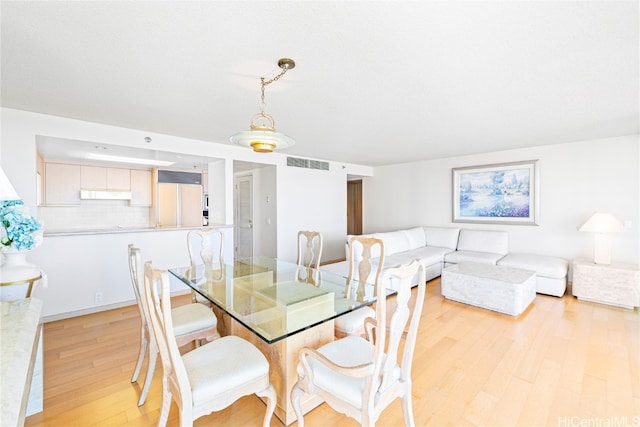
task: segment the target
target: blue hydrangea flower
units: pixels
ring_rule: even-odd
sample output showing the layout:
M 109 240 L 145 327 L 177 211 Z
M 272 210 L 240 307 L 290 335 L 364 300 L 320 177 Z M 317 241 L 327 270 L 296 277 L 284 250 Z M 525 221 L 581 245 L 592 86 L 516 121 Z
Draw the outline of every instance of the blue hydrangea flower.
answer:
M 21 200 L 13 200 L 0 202 L 0 223 L 4 229 L 4 236 L 0 238 L 0 249 L 5 250 L 13 249 L 20 250 L 26 250 L 31 249 L 37 244 L 39 235 L 42 229 L 42 225 L 33 217 L 29 215 L 27 208 Z

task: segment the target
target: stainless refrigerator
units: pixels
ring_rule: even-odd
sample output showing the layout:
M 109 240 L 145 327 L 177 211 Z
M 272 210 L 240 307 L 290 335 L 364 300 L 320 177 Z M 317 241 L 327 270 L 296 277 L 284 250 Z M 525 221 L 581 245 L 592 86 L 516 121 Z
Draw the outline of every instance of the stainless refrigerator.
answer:
M 158 225 L 162 227 L 191 227 L 203 225 L 203 188 L 200 181 L 200 174 L 188 173 L 178 177 L 174 174 L 159 174 L 158 187 Z M 175 181 L 173 182 L 161 182 L 163 181 Z

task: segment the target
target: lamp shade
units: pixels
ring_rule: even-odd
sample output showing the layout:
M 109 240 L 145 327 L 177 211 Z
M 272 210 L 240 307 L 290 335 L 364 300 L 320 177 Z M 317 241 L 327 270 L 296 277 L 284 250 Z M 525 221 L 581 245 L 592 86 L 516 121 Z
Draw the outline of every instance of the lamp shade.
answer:
M 598 212 L 592 214 L 582 226 L 578 228 L 579 231 L 601 233 L 621 232 L 624 230 L 624 226 L 622 222 L 610 213 Z
M 5 173 L 1 167 L 0 169 L 0 201 L 17 200 L 21 200 L 21 199 L 13 187 Z

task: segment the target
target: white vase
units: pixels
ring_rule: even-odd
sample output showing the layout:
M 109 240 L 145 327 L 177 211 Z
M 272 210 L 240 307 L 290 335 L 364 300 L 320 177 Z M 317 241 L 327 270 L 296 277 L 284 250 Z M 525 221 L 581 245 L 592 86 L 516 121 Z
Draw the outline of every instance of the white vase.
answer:
M 41 278 L 41 270 L 35 265 L 27 261 L 26 257 L 29 251 L 26 250 L 22 251 L 14 251 L 2 252 L 2 262 L 0 265 L 0 301 L 11 301 L 28 297 L 32 288 L 33 284 Z

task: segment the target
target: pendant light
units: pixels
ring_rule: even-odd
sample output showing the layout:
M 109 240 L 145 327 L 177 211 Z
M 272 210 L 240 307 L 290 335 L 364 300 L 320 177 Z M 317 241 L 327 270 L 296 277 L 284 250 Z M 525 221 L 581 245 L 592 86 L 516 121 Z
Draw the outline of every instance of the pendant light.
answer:
M 280 149 L 289 147 L 295 144 L 294 140 L 286 135 L 276 132 L 274 117 L 265 112 L 265 87 L 281 78 L 287 71 L 295 67 L 295 63 L 292 59 L 286 58 L 282 58 L 278 61 L 278 65 L 282 70 L 280 73 L 271 79 L 266 81 L 264 77 L 260 77 L 261 83 L 261 97 L 260 112 L 254 115 L 251 119 L 249 131 L 242 131 L 235 134 L 230 137 L 230 141 L 235 144 L 251 147 L 255 152 L 267 153 L 271 152 L 275 149 Z

